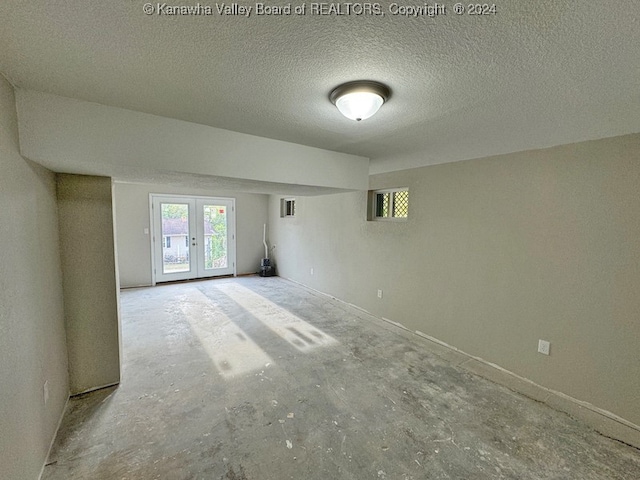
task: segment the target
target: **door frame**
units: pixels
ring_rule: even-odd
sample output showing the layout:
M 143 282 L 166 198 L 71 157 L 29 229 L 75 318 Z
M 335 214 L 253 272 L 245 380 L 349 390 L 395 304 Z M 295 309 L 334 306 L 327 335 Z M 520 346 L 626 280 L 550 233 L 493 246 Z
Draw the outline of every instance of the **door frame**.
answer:
M 229 236 L 228 241 L 229 260 L 232 264 L 233 277 L 237 277 L 236 244 L 236 229 L 235 198 L 231 197 L 192 195 L 164 193 L 149 193 L 150 243 L 151 269 L 151 285 L 156 287 L 157 281 L 157 263 L 155 247 L 155 239 L 157 223 L 154 213 L 154 199 L 158 197 L 167 198 L 172 198 L 188 200 L 192 200 L 197 204 L 197 200 L 210 201 L 214 201 L 219 200 L 231 203 L 231 211 L 227 215 L 228 223 L 232 228 L 232 232 Z M 193 269 L 195 273 L 194 279 L 197 278 L 197 265 Z M 215 276 L 201 277 L 204 278 L 212 278 Z M 219 276 L 226 276 L 224 274 Z

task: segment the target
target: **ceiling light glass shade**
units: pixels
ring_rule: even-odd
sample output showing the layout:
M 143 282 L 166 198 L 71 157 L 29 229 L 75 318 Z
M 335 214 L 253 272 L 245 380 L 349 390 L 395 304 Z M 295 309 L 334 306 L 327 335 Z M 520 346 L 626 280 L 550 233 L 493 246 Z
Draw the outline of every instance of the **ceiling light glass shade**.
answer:
M 350 119 L 359 121 L 371 117 L 377 112 L 384 102 L 383 98 L 375 93 L 367 92 L 354 92 L 342 96 L 336 100 L 336 106 L 341 113 L 346 117 Z
M 347 118 L 358 121 L 368 118 L 375 114 L 387 99 L 389 98 L 390 92 L 389 88 L 379 82 L 367 81 L 356 81 L 343 84 L 337 87 L 331 92 L 330 97 L 331 102 L 335 104 L 339 111 Z

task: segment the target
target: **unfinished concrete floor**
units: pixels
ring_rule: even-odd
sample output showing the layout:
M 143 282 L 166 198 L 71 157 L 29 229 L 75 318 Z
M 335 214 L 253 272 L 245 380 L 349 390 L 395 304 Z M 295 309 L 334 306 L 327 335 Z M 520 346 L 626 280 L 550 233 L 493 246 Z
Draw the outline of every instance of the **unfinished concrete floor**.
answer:
M 122 385 L 72 399 L 44 474 L 43 479 L 229 479 L 233 480 L 334 479 L 640 479 L 640 451 L 600 435 L 569 416 L 452 365 L 426 340 L 402 331 L 346 305 L 279 278 L 246 277 L 179 284 L 122 291 L 121 302 L 124 352 Z

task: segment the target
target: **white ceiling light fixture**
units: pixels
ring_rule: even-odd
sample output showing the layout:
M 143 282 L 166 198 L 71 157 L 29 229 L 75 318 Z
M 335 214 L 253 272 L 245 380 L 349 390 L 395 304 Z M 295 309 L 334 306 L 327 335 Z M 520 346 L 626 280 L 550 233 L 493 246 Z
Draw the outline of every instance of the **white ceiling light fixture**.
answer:
M 359 121 L 373 116 L 388 99 L 391 93 L 389 87 L 381 83 L 373 81 L 362 80 L 345 83 L 335 88 L 329 95 L 330 100 L 346 118 Z

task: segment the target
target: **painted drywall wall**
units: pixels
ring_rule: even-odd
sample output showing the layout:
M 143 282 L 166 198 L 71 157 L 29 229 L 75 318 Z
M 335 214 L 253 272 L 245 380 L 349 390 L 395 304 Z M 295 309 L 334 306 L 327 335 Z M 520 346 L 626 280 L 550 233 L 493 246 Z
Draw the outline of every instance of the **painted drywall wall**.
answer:
M 367 158 L 259 137 L 93 103 L 20 89 L 17 94 L 20 125 L 20 142 L 23 155 L 58 172 L 103 175 L 120 178 L 146 171 L 148 176 L 156 172 L 177 172 L 272 182 L 350 189 L 366 189 L 369 163 Z
M 55 177 L 53 173 L 21 157 L 19 153 L 17 122 L 14 96 L 12 86 L 0 75 L 0 210 L 0 243 L 3 247 L 0 266 L 0 477 L 9 480 L 36 479 L 40 473 L 68 397 L 67 353 L 64 326 L 62 284 L 59 248 Z M 44 388 L 47 381 L 48 398 L 45 403 Z
M 66 330 L 68 348 L 70 391 L 74 394 L 117 383 L 120 379 L 120 361 L 118 305 L 118 286 L 116 273 L 111 179 L 103 177 L 57 174 L 57 187 Z
M 145 228 L 151 232 L 149 206 L 149 197 L 150 193 L 174 195 L 214 196 L 236 198 L 236 261 L 238 274 L 256 273 L 259 269 L 260 260 L 264 255 L 264 248 L 262 243 L 263 227 L 268 217 L 268 195 L 253 194 L 162 185 L 151 185 L 116 183 L 114 190 L 116 210 L 116 224 L 120 283 L 121 287 L 130 287 L 148 285 L 152 283 L 150 234 L 145 232 Z
M 373 313 L 422 332 L 536 382 L 609 411 L 640 426 L 640 295 L 640 160 L 640 134 L 371 176 L 371 188 L 410 187 L 410 212 L 407 222 L 366 221 L 366 192 L 359 192 L 320 197 L 298 197 L 295 218 L 279 218 L 279 197 L 270 197 L 271 244 L 275 244 L 274 257 L 280 274 L 364 308 Z M 538 338 L 551 341 L 551 356 L 536 353 Z M 383 299 L 377 298 L 377 289 L 383 290 Z

